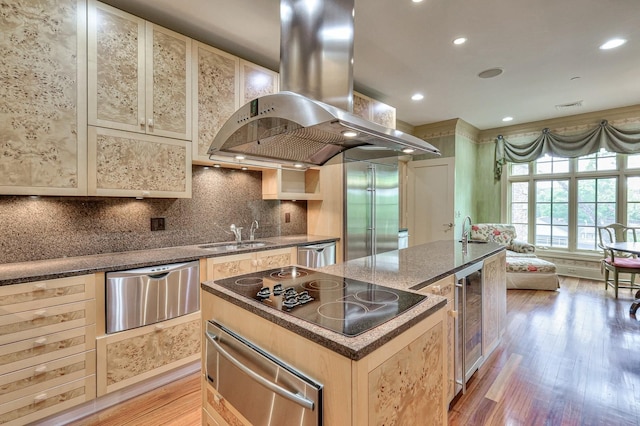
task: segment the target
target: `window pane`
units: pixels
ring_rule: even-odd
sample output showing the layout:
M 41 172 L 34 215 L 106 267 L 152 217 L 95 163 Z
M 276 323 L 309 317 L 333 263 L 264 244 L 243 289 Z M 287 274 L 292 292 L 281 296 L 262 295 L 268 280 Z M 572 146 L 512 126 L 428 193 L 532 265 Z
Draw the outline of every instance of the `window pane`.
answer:
M 516 231 L 517 239 L 523 241 L 528 241 L 528 226 L 525 224 L 514 224 Z
M 603 151 L 599 152 L 578 158 L 578 172 L 612 170 L 617 170 L 616 154 Z
M 569 173 L 569 159 L 563 158 L 556 158 L 547 155 L 535 161 L 535 174 L 548 174 Z
M 541 181 L 536 182 L 536 194 L 540 197 L 536 199 L 536 244 L 561 248 L 568 247 L 568 227 L 569 219 L 568 212 L 569 208 L 568 201 L 568 190 L 569 180 Z
M 553 196 L 552 198 L 554 203 L 557 202 L 568 202 L 569 196 L 569 180 L 563 180 L 561 181 L 553 181 Z
M 524 224 L 528 223 L 528 205 L 524 203 L 512 204 L 511 220 L 512 224 Z
M 596 202 L 596 184 L 595 179 L 583 179 L 578 181 L 578 191 L 577 189 L 578 201 L 579 203 L 588 202 Z
M 640 168 L 640 154 L 637 154 L 633 155 L 628 155 L 627 158 L 627 168 Z
M 603 202 L 615 202 L 617 197 L 617 178 L 602 178 L 597 180 L 597 195 L 598 201 Z
M 640 226 L 640 177 L 628 177 L 627 180 L 627 216 L 626 223 L 630 226 Z
M 551 193 L 552 181 L 537 181 L 536 184 L 536 202 L 551 202 Z
M 596 203 L 580 203 L 577 211 L 578 215 L 578 225 L 585 225 L 596 226 Z
M 512 185 L 512 202 L 528 202 L 528 182 L 513 182 Z
M 529 174 L 529 163 L 511 163 L 511 175 L 514 176 L 524 176 Z
M 577 248 L 581 250 L 597 250 L 596 239 L 596 227 L 590 227 L 578 226 Z
M 552 223 L 555 225 L 561 224 L 566 226 L 568 223 L 568 203 L 552 203 Z
M 616 203 L 599 203 L 597 206 L 597 215 L 598 225 L 602 226 L 617 222 L 616 221 Z

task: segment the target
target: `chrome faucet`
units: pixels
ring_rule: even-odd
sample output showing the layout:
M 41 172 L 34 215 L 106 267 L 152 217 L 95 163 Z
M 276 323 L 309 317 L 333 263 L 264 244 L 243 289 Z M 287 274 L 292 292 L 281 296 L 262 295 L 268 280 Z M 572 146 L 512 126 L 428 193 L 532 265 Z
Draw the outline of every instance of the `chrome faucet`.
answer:
M 259 229 L 259 225 L 257 220 L 253 220 L 250 230 L 250 240 L 253 241 L 255 237 L 255 230 Z M 255 229 L 254 227 L 255 225 Z
M 243 228 L 242 227 L 238 227 L 234 224 L 231 224 L 230 229 L 233 234 L 234 234 L 236 243 L 240 243 L 242 238 L 242 234 L 241 232 Z
M 469 236 L 470 230 L 466 228 L 467 219 L 469 223 L 469 227 L 471 227 L 472 223 L 470 216 L 466 216 L 463 220 L 462 225 L 462 236 L 461 234 L 462 250 L 463 254 L 467 254 Z

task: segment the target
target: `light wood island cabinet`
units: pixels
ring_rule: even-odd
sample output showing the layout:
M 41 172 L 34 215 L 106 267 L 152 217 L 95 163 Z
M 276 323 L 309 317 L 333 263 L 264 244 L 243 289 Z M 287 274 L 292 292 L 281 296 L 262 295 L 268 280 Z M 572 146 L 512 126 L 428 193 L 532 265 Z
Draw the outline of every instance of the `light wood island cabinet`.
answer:
M 88 27 L 88 119 L 90 125 L 180 139 L 191 140 L 191 39 L 127 13 L 94 0 L 89 0 Z
M 95 275 L 72 277 L 5 286 L 0 287 L 0 423 L 11 425 L 23 424 L 36 421 L 95 398 L 96 394 L 96 365 L 95 344 L 96 328 Z
M 447 356 L 445 316 L 444 310 L 440 309 L 390 341 L 356 362 L 329 349 L 247 311 L 204 290 L 201 297 L 202 302 L 203 324 L 210 318 L 226 326 L 260 347 L 324 385 L 323 420 L 326 425 L 380 425 L 393 423 L 408 424 L 419 418 L 425 424 L 446 425 L 448 399 L 444 388 Z M 249 424 L 207 381 L 203 370 L 202 383 L 203 407 L 206 414 L 203 418 L 203 424 L 243 425 Z M 211 418 L 214 423 L 207 423 Z
M 86 141 L 87 112 L 86 89 L 86 2 L 82 0 L 59 0 L 27 1 L 9 0 L 2 3 L 3 26 L 0 47 L 2 53 L 0 111 L 1 144 L 3 154 L 0 158 L 0 194 L 77 196 L 87 194 Z
M 485 259 L 483 269 L 483 332 L 482 337 L 483 357 L 486 359 L 497 347 L 506 328 L 506 252 L 504 250 L 496 254 Z

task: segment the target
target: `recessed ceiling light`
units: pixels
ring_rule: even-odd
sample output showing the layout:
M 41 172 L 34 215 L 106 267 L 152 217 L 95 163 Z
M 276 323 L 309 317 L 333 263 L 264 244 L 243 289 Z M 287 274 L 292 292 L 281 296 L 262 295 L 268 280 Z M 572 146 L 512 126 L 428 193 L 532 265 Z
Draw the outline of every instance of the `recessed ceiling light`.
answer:
M 420 93 L 417 93 L 411 96 L 411 98 L 412 100 L 417 101 L 424 99 L 424 95 Z
M 615 48 L 620 46 L 626 43 L 625 39 L 616 38 L 614 39 L 609 40 L 600 46 L 599 48 L 603 50 L 607 50 Z
M 302 168 L 303 166 L 303 165 L 299 163 L 295 163 L 294 166 L 296 168 Z
M 467 39 L 463 37 L 460 37 L 453 40 L 453 44 L 458 45 L 464 44 L 467 40 Z
M 219 164 L 214 164 L 213 167 L 215 168 L 219 168 L 222 166 Z
M 413 3 L 419 3 L 423 1 L 424 0 L 412 0 Z
M 501 75 L 504 71 L 500 68 L 493 68 L 482 71 L 478 75 L 478 77 L 483 78 L 492 78 Z
M 346 130 L 342 132 L 342 134 L 344 137 L 351 138 L 357 136 L 357 132 L 352 130 Z
M 513 117 L 509 116 L 502 118 L 503 123 L 504 122 L 508 122 L 513 120 Z

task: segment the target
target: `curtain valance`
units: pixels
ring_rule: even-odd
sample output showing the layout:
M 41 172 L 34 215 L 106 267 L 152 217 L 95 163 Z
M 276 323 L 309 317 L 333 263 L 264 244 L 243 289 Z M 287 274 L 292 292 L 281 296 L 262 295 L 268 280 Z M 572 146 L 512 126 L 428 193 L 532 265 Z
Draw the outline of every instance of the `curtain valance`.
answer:
M 552 133 L 548 128 L 543 129 L 541 135 L 531 142 L 515 144 L 508 141 L 500 135 L 496 138 L 495 161 L 495 176 L 497 180 L 501 177 L 503 165 L 507 162 L 523 163 L 532 161 L 547 154 L 557 157 L 573 158 L 591 154 L 603 149 L 609 152 L 631 154 L 640 153 L 640 131 L 628 131 L 617 129 L 611 125 L 604 119 L 597 127 L 582 134 L 566 136 Z

